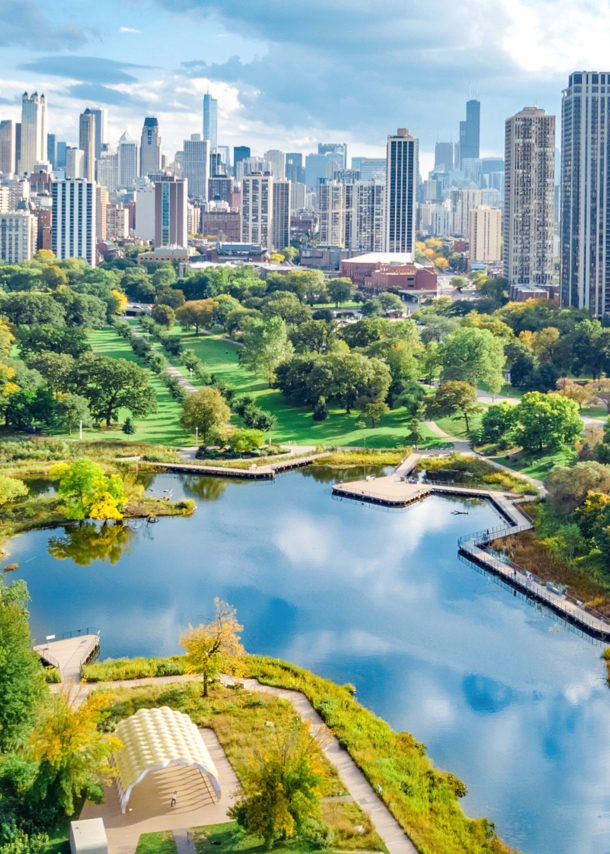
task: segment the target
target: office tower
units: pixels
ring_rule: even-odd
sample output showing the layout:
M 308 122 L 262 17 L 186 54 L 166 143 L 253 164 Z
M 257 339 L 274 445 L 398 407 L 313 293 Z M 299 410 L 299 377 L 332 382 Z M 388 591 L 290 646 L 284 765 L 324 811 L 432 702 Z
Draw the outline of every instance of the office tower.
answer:
M 255 174 L 243 175 L 242 188 L 242 242 L 259 245 L 266 248 L 271 248 L 273 233 L 273 186 L 274 180 L 271 175 Z
M 53 218 L 52 235 L 52 249 L 58 259 L 73 257 L 84 257 L 93 268 L 96 264 L 96 218 L 97 208 L 95 183 L 81 179 L 56 181 L 52 187 Z
M 345 242 L 350 249 L 365 253 L 384 251 L 385 180 L 357 181 L 353 186 L 351 194 L 351 229 L 346 228 Z
M 498 190 L 503 198 L 504 194 L 505 164 L 505 159 L 490 157 L 481 159 L 482 169 L 482 187 L 486 189 L 493 189 Z
M 151 184 L 137 189 L 135 196 L 136 209 L 135 218 L 135 232 L 137 237 L 141 240 L 146 240 L 152 243 L 155 239 L 155 210 L 156 188 L 156 184 Z
M 546 115 L 544 110 L 531 106 L 505 121 L 505 161 L 504 240 L 504 275 L 510 285 L 549 286 L 553 283 L 554 264 L 553 255 L 554 215 L 555 117 Z
M 56 168 L 59 169 L 65 168 L 66 162 L 67 143 L 63 141 L 58 141 L 57 144 L 56 164 Z
M 416 189 L 419 171 L 418 164 L 418 140 L 405 129 L 400 127 L 395 135 L 389 136 L 387 141 L 386 218 L 385 224 L 386 232 L 385 248 L 387 252 L 415 253 L 415 215 Z
M 470 212 L 469 247 L 470 262 L 498 262 L 501 258 L 501 248 L 502 216 L 501 211 L 482 204 Z
M 269 150 L 264 153 L 264 160 L 270 164 L 270 170 L 276 180 L 284 180 L 286 177 L 286 156 L 285 152 L 278 150 Z
M 126 189 L 132 189 L 135 185 L 138 174 L 139 159 L 138 154 L 138 145 L 136 141 L 130 137 L 126 130 L 120 138 L 118 146 L 118 187 Z
M 439 183 L 434 179 L 425 179 L 422 184 L 423 196 L 424 201 L 427 202 L 434 201 L 440 198 L 439 187 Z
M 98 159 L 103 151 L 103 147 L 106 142 L 107 128 L 107 110 L 104 108 L 95 108 L 90 110 L 95 118 L 95 158 Z
M 85 178 L 85 154 L 81 149 L 73 147 L 66 148 L 66 166 L 65 168 L 66 178 L 71 179 Z
M 230 150 L 230 146 L 222 146 L 218 145 L 217 148 L 218 153 L 220 153 L 222 161 L 225 166 L 225 174 L 230 177 L 231 173 Z
M 233 186 L 233 179 L 230 177 L 213 177 L 208 180 L 208 199 L 211 201 L 225 201 L 230 207 L 232 202 Z
M 336 162 L 340 163 L 340 168 L 347 168 L 347 144 L 338 144 L 334 143 L 330 144 L 326 144 L 318 143 L 318 154 L 321 155 L 333 154 L 337 156 Z
M 287 180 L 279 180 L 274 178 L 273 187 L 273 216 L 272 239 L 272 247 L 276 250 L 280 252 L 290 245 L 290 222 L 291 200 L 291 183 Z
M 327 246 L 345 246 L 346 196 L 346 185 L 336 181 L 331 180 L 320 184 L 318 192 L 320 221 L 320 244 Z
M 475 99 L 467 101 L 466 108 L 466 120 L 460 122 L 459 156 L 459 167 L 461 170 L 463 160 L 473 158 L 478 159 L 480 155 L 480 102 Z
M 20 210 L 0 213 L 0 259 L 7 264 L 19 264 L 32 258 L 37 248 L 38 224 L 37 218 L 30 211 Z
M 96 237 L 98 241 L 105 241 L 107 238 L 106 218 L 109 201 L 109 194 L 107 188 L 98 183 L 96 186 Z
M 206 139 L 202 140 L 200 134 L 193 134 L 190 140 L 184 141 L 183 152 L 182 173 L 188 182 L 188 196 L 207 202 L 208 194 L 208 188 L 210 153 L 210 142 Z
M 386 175 L 386 158 L 360 158 L 360 164 L 359 168 L 360 174 L 360 180 L 364 181 L 373 180 L 381 180 L 385 181 Z
M 16 140 L 15 123 L 11 120 L 5 120 L 0 122 L 0 172 L 6 175 L 16 173 Z
M 145 118 L 141 136 L 140 153 L 140 176 L 145 177 L 153 173 L 159 173 L 161 166 L 161 138 L 159 132 L 158 118 L 152 117 Z
M 287 179 L 291 181 L 293 184 L 298 183 L 305 184 L 305 171 L 303 165 L 303 155 L 300 153 L 288 153 L 286 156 L 286 163 L 285 170 Z
M 305 184 L 300 182 L 291 182 L 291 212 L 293 213 L 305 209 L 307 189 Z
M 454 147 L 452 142 L 437 142 L 435 146 L 435 153 L 434 170 L 437 171 L 448 172 L 453 170 L 454 160 Z
M 47 158 L 46 158 L 51 165 L 52 169 L 56 169 L 57 155 L 57 139 L 55 134 L 50 134 L 50 132 L 47 136 Z
M 84 152 L 83 165 L 83 177 L 89 181 L 93 181 L 95 177 L 95 139 L 96 135 L 95 120 L 95 116 L 91 110 L 87 108 L 84 113 L 80 115 L 79 124 L 79 149 Z M 82 177 L 77 175 L 70 175 L 66 177 Z
M 106 233 L 109 240 L 129 238 L 129 210 L 122 204 L 108 204 L 106 210 Z
M 17 122 L 15 126 L 15 159 L 16 167 L 15 171 L 18 173 L 21 159 L 21 132 L 22 126 L 21 122 Z
M 155 183 L 155 248 L 164 247 L 187 247 L 188 243 L 187 201 L 188 193 L 187 181 L 169 176 Z
M 46 100 L 44 94 L 40 95 L 34 92 L 30 98 L 26 91 L 22 98 L 22 111 L 19 172 L 29 172 L 33 171 L 34 164 L 46 160 L 47 133 Z
M 431 236 L 438 237 L 449 236 L 451 233 L 451 214 L 448 208 L 443 205 L 436 204 L 432 212 L 431 219 Z
M 218 102 L 209 93 L 204 95 L 203 104 L 203 139 L 208 141 L 210 150 L 216 150 L 218 141 L 217 134 Z
M 250 158 L 251 154 L 251 149 L 247 146 L 235 146 L 233 149 L 233 164 L 234 176 L 237 180 L 237 168 L 239 163 L 245 159 Z
M 482 174 L 482 160 L 479 158 L 463 158 L 461 167 L 464 177 L 464 181 L 470 184 L 474 184 L 481 189 L 483 185 Z
M 227 177 L 226 164 L 223 159 L 223 154 L 219 151 L 213 151 L 210 155 L 210 174 L 212 178 Z
M 560 237 L 561 268 L 560 283 L 561 305 L 586 308 L 598 316 L 610 313 L 610 203 L 610 155 L 608 148 L 610 119 L 610 73 L 580 71 L 570 75 L 567 89 L 563 90 L 562 107 L 561 177 L 561 214 Z
M 110 192 L 116 191 L 119 184 L 119 161 L 118 154 L 112 151 L 108 144 L 104 144 L 97 162 L 97 183 L 104 187 Z
M 467 188 L 455 189 L 450 190 L 450 210 L 452 218 L 451 227 L 451 233 L 456 236 L 463 237 L 467 237 L 469 233 L 470 223 L 470 211 L 483 203 L 483 190 L 476 188 Z

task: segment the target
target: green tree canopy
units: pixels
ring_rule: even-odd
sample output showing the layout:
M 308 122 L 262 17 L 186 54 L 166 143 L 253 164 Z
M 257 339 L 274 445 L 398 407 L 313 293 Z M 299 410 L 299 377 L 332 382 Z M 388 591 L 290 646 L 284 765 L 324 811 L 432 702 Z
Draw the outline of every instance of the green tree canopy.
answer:
M 81 521 L 87 518 L 103 520 L 113 519 L 119 521 L 122 517 L 120 512 L 125 502 L 123 482 L 119 475 L 106 476 L 99 465 L 90 460 L 83 458 L 70 463 L 61 462 L 54 465 L 50 470 L 50 478 L 59 480 L 58 494 L 62 504 L 66 509 L 66 518 Z
M 50 293 L 30 292 L 13 293 L 5 296 L 0 300 L 0 312 L 7 317 L 9 321 L 18 327 L 45 324 L 57 327 L 65 326 L 65 309 Z
M 574 441 L 582 429 L 582 424 L 578 412 L 578 407 L 575 402 L 555 393 L 543 394 L 539 392 L 527 392 L 515 409 L 516 428 L 515 435 L 516 441 L 525 449 L 531 451 L 540 451 L 545 448 L 555 449 L 566 443 Z
M 185 397 L 180 422 L 183 428 L 193 435 L 198 428 L 202 440 L 205 444 L 214 433 L 225 426 L 229 422 L 231 415 L 230 409 L 218 389 L 211 387 L 205 387 Z
M 327 288 L 328 294 L 331 300 L 337 307 L 341 304 L 350 300 L 354 289 L 352 282 L 349 278 L 343 277 L 340 277 L 329 280 L 327 283 Z
M 118 419 L 119 410 L 123 408 L 128 409 L 133 416 L 146 416 L 157 411 L 157 400 L 154 391 L 149 384 L 146 370 L 134 363 L 125 359 L 115 359 L 110 357 L 87 354 L 76 362 L 70 376 L 70 389 L 88 400 L 91 413 L 95 421 L 105 420 L 108 426 Z
M 450 380 L 441 384 L 433 396 L 426 400 L 426 411 L 429 418 L 433 419 L 447 417 L 455 419 L 460 417 L 464 418 L 467 433 L 470 428 L 469 418 L 480 410 L 477 401 L 475 388 L 463 381 Z
M 152 310 L 152 318 L 158 325 L 168 330 L 169 330 L 174 326 L 176 319 L 176 315 L 173 309 L 168 304 L 162 303 L 158 303 Z
M 239 364 L 266 379 L 270 386 L 275 381 L 276 369 L 281 363 L 290 359 L 294 351 L 293 347 L 288 337 L 288 330 L 285 321 L 279 316 L 272 316 L 264 321 L 256 321 L 252 324 L 244 335 L 243 345 L 239 353 Z
M 475 328 L 461 328 L 447 336 L 438 347 L 442 364 L 441 381 L 455 380 L 465 382 L 476 388 L 479 382 L 484 381 L 492 393 L 497 393 L 501 390 L 503 382 L 503 368 L 505 359 L 503 342 L 487 330 Z

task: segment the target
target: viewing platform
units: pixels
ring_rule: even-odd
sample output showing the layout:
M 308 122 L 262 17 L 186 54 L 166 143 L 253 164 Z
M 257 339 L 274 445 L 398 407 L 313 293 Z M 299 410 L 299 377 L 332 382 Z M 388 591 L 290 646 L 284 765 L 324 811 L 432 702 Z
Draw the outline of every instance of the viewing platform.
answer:
M 34 650 L 39 654 L 45 665 L 56 667 L 60 671 L 62 682 L 80 682 L 81 667 L 93 658 L 99 648 L 99 629 L 87 628 L 62 635 L 55 639 L 50 638 L 46 643 L 34 645 Z

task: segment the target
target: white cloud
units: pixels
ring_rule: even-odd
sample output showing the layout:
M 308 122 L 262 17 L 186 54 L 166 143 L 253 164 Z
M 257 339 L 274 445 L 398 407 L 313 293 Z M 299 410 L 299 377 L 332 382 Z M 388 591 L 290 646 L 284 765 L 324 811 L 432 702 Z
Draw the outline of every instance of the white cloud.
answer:
M 127 33 L 140 34 L 141 30 L 135 28 L 127 27 L 120 27 L 119 29 L 119 33 Z

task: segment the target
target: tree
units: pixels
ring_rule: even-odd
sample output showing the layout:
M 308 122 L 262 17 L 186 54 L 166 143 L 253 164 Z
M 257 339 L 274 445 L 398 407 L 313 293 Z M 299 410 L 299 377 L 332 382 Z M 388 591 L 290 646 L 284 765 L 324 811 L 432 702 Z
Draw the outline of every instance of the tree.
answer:
M 357 402 L 357 405 L 363 417 L 368 417 L 371 422 L 371 428 L 375 428 L 378 421 L 389 411 L 389 407 L 384 401 L 375 399 L 371 400 L 364 398 Z
M 327 283 L 327 288 L 328 294 L 331 300 L 337 308 L 342 303 L 349 301 L 353 292 L 353 285 L 350 279 L 345 277 L 332 278 Z
M 149 384 L 146 370 L 131 361 L 87 354 L 76 362 L 70 376 L 70 385 L 74 392 L 83 396 L 88 400 L 92 416 L 96 422 L 105 419 L 107 427 L 118 418 L 120 408 L 128 409 L 132 416 L 144 417 L 157 411 L 157 399 L 154 391 Z
M 218 389 L 211 387 L 204 387 L 196 392 L 186 396 L 183 406 L 183 411 L 180 418 L 180 423 L 185 430 L 192 434 L 198 429 L 204 444 L 206 443 L 215 430 L 230 421 L 231 412 Z
M 46 381 L 49 388 L 55 393 L 66 388 L 69 379 L 70 373 L 74 365 L 74 358 L 70 355 L 66 353 L 58 353 L 51 351 L 41 351 L 30 353 L 25 360 L 28 368 L 38 371 Z
M 480 440 L 480 444 L 497 444 L 503 441 L 508 441 L 508 437 L 511 433 L 514 427 L 516 414 L 515 409 L 515 405 L 507 402 L 503 402 L 489 406 L 482 416 L 482 426 Z
M 543 394 L 535 391 L 526 393 L 515 409 L 516 428 L 515 439 L 526 451 L 541 451 L 544 447 L 555 449 L 569 442 L 573 442 L 582 429 L 582 423 L 579 417 L 577 403 L 556 393 Z
M 422 320 L 425 324 L 421 332 L 421 340 L 426 345 L 431 342 L 439 343 L 450 334 L 458 329 L 459 325 L 457 320 L 454 318 L 431 314 L 426 316 Z
M 387 313 L 393 311 L 403 311 L 404 305 L 399 296 L 393 293 L 387 292 L 379 294 L 379 302 L 384 312 Z
M 77 800 L 81 798 L 102 804 L 104 795 L 102 785 L 110 782 L 115 772 L 110 762 L 110 755 L 123 745 L 118 738 L 102 731 L 100 726 L 109 715 L 105 708 L 109 702 L 109 695 L 101 693 L 87 697 L 81 705 L 71 703 L 68 691 L 53 695 L 47 706 L 39 725 L 31 737 L 29 746 L 32 756 L 39 764 L 39 771 L 33 786 L 33 797 L 41 802 L 46 800 L 57 803 L 68 817 L 74 813 Z
M 89 329 L 103 327 L 107 321 L 107 304 L 97 296 L 90 294 L 82 294 L 66 287 L 62 287 L 54 293 L 54 297 L 65 310 L 65 324 L 70 327 L 79 327 Z
M 77 358 L 92 349 L 87 339 L 87 334 L 83 329 L 74 328 L 57 327 L 47 324 L 31 327 L 20 327 L 17 331 L 17 342 L 22 359 L 32 352 L 50 351 L 61 354 L 67 354 Z
M 480 381 L 485 382 L 492 393 L 498 393 L 501 389 L 504 381 L 502 371 L 505 359 L 503 342 L 487 330 L 475 328 L 462 328 L 447 336 L 439 346 L 440 357 L 442 362 L 441 382 L 456 380 L 465 382 L 476 388 Z
M 587 385 L 594 399 L 600 401 L 606 408 L 609 415 L 610 413 L 610 378 L 605 378 L 588 383 Z
M 304 722 L 297 721 L 290 731 L 279 731 L 271 733 L 257 748 L 246 763 L 242 780 L 243 791 L 229 813 L 247 833 L 263 839 L 267 850 L 271 850 L 278 841 L 305 835 L 311 821 L 320 815 L 320 796 L 319 789 L 323 769 L 319 747 L 313 734 Z
M 167 286 L 162 286 L 157 289 L 155 300 L 156 305 L 166 305 L 175 310 L 185 304 L 185 297 L 182 290 Z
M 59 393 L 57 401 L 57 418 L 60 424 L 66 428 L 70 434 L 74 428 L 82 422 L 83 426 L 90 426 L 92 421 L 87 399 L 81 395 L 69 392 L 65 393 Z
M 264 299 L 262 307 L 263 320 L 269 320 L 276 317 L 282 318 L 286 323 L 291 325 L 300 324 L 311 319 L 311 309 L 302 303 L 294 293 L 283 291 L 276 291 Z
M 23 497 L 28 494 L 29 488 L 19 479 L 0 474 L 0 506 L 19 497 Z
M 409 423 L 409 432 L 406 438 L 406 441 L 414 445 L 420 445 L 425 440 L 425 436 L 421 428 L 420 420 L 417 418 L 412 418 Z
M 51 467 L 49 474 L 50 478 L 59 480 L 58 494 L 61 503 L 65 508 L 66 518 L 81 521 L 87 518 L 102 520 L 114 519 L 118 521 L 122 519 L 121 510 L 125 502 L 123 483 L 119 475 L 105 476 L 101 466 L 85 458 L 70 463 L 60 462 Z
M 297 353 L 314 352 L 324 353 L 330 350 L 335 339 L 336 341 L 337 325 L 335 321 L 328 322 L 323 320 L 310 320 L 290 329 L 289 333 L 289 337 Z
M 0 312 L 6 316 L 10 322 L 16 326 L 30 326 L 44 324 L 48 324 L 55 327 L 65 326 L 65 311 L 63 307 L 51 294 L 36 292 L 21 292 L 7 295 L 0 302 Z
M 368 402 L 385 402 L 392 378 L 389 369 L 380 359 L 367 357 L 359 353 L 347 353 L 345 354 L 332 354 L 325 359 L 328 370 L 323 382 L 319 382 L 321 378 L 319 369 L 320 363 L 313 370 L 310 379 L 310 385 L 316 400 L 322 396 L 335 399 L 344 406 L 348 415 L 359 398 L 366 398 Z M 325 382 L 328 376 L 331 383 Z
M 153 319 L 157 324 L 166 329 L 169 330 L 173 327 L 176 321 L 176 315 L 173 309 L 169 305 L 162 303 L 154 306 L 151 313 Z
M 255 429 L 238 429 L 229 438 L 229 445 L 234 452 L 239 454 L 248 453 L 261 447 L 264 443 L 265 439 L 264 434 L 261 430 Z
M 572 514 L 585 500 L 589 492 L 610 493 L 610 466 L 590 460 L 578 462 L 573 466 L 555 466 L 550 472 L 546 480 L 549 498 L 558 514 L 565 515 Z
M 45 284 L 49 289 L 54 290 L 62 286 L 66 286 L 68 283 L 68 279 L 64 271 L 60 267 L 54 264 L 48 266 L 43 270 L 42 277 Z
M 214 303 L 212 299 L 204 299 L 202 300 L 194 300 L 186 302 L 176 310 L 176 319 L 185 330 L 193 326 L 198 337 L 200 328 L 209 326 L 212 322 L 214 310 Z
M 240 642 L 239 634 L 243 631 L 243 627 L 238 623 L 235 608 L 218 598 L 214 598 L 215 615 L 213 620 L 196 628 L 189 625 L 189 629 L 181 636 L 180 643 L 186 650 L 186 658 L 187 672 L 203 674 L 203 696 L 208 697 L 209 680 L 214 677 L 235 658 L 244 654 L 244 649 Z
M 0 752 L 5 753 L 23 744 L 33 726 L 39 705 L 47 693 L 47 689 L 39 656 L 32 649 L 32 640 L 29 632 L 27 603 L 30 597 L 25 582 L 21 579 L 8 584 L 0 574 Z
M 275 380 L 275 373 L 278 366 L 292 357 L 294 350 L 288 336 L 288 330 L 285 322 L 280 316 L 272 316 L 266 321 L 255 321 L 244 335 L 243 346 L 239 353 L 239 364 L 266 379 L 270 387 Z
M 469 417 L 482 409 L 477 403 L 476 392 L 474 388 L 466 382 L 449 380 L 440 385 L 435 394 L 426 400 L 426 411 L 429 418 L 433 419 L 445 417 L 456 419 L 460 417 L 464 417 L 466 432 L 470 430 Z
M 582 384 L 565 377 L 557 380 L 556 385 L 557 389 L 557 393 L 577 403 L 579 410 L 585 405 L 593 404 L 596 396 L 594 390 L 593 383 Z
M 126 435 L 132 435 L 136 433 L 136 428 L 133 424 L 132 420 L 129 416 L 125 421 L 122 427 L 122 432 Z
M 155 287 L 171 286 L 177 279 L 176 271 L 171 262 L 162 262 L 157 268 L 152 275 L 152 282 Z
M 468 281 L 465 277 L 461 276 L 453 276 L 450 281 L 451 286 L 458 290 L 460 293 L 468 285 Z

